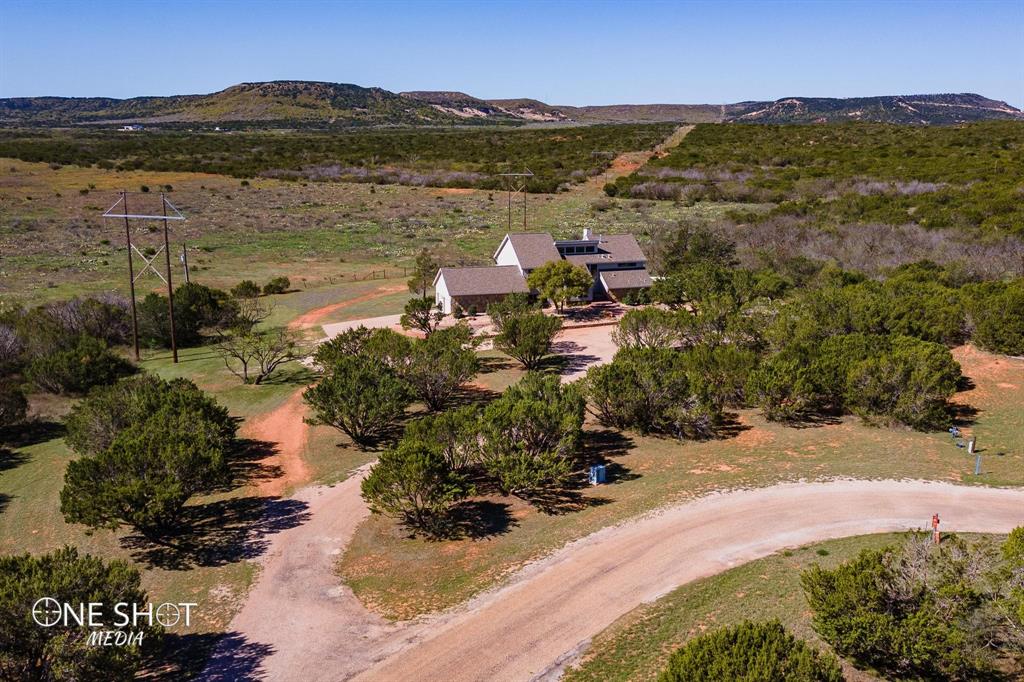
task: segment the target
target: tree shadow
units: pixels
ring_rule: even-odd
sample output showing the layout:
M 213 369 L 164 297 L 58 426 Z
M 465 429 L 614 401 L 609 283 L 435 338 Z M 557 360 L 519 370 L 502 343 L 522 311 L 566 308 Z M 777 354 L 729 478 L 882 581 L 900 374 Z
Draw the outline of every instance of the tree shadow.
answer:
M 977 417 L 981 411 L 971 405 L 959 403 L 951 402 L 946 405 L 953 425 L 958 427 L 963 426 L 969 426 L 975 423 Z
M 505 534 L 520 524 L 510 513 L 511 506 L 507 503 L 488 500 L 469 500 L 461 503 L 450 510 L 447 516 L 430 537 L 437 540 L 456 540 L 467 539 L 478 540 Z
M 238 632 L 223 633 L 166 634 L 159 655 L 159 660 L 147 665 L 148 672 L 143 678 L 160 682 L 173 682 L 201 677 L 205 682 L 237 682 L 241 680 L 261 679 L 264 675 L 263 661 L 273 653 L 274 649 L 271 645 L 251 642 Z
M 574 307 L 567 307 L 563 312 L 563 317 L 570 321 L 580 323 L 588 323 L 602 321 L 611 321 L 616 312 L 617 308 L 615 304 L 602 303 Z
M 837 412 L 813 412 L 803 414 L 798 417 L 783 421 L 786 426 L 797 429 L 817 428 L 825 426 L 842 424 L 842 415 Z
M 320 376 L 309 367 L 296 361 L 294 367 L 287 367 L 277 370 L 269 377 L 263 380 L 260 385 L 265 386 L 277 386 L 281 385 L 304 386 L 308 386 Z
M 500 393 L 478 385 L 470 384 L 464 384 L 458 389 L 444 409 L 448 410 L 471 405 L 485 405 L 500 396 Z
M 30 419 L 22 423 L 0 430 L 0 443 L 5 443 L 16 448 L 27 447 L 58 438 L 63 437 L 67 431 L 62 423 L 43 419 Z
M 0 471 L 3 471 L 15 468 L 27 462 L 30 458 L 28 454 L 18 450 L 13 450 L 0 446 Z
M 201 354 L 190 354 L 182 358 L 179 352 L 179 357 L 178 364 L 184 364 L 214 359 L 222 357 L 216 350 L 211 348 L 209 351 Z M 141 361 L 143 363 L 154 360 L 164 360 L 173 359 L 169 353 L 168 355 L 156 355 L 146 358 Z
M 511 359 L 506 357 L 486 356 L 478 357 L 479 360 L 480 374 L 488 374 L 510 369 L 516 366 L 518 363 Z
M 135 533 L 121 538 L 121 545 L 132 552 L 133 559 L 149 566 L 171 570 L 186 570 L 199 566 L 220 566 L 258 557 L 265 551 L 273 534 L 299 525 L 309 519 L 308 504 L 292 499 L 253 497 L 239 497 L 185 507 L 178 532 L 164 540 L 157 542 Z
M 581 491 L 590 487 L 586 473 L 578 472 L 570 477 L 561 488 L 543 489 L 521 494 L 517 496 L 526 501 L 543 513 L 549 515 L 562 515 L 577 512 L 587 508 L 609 504 L 612 500 L 608 498 L 589 495 L 584 495 Z
M 552 346 L 552 352 L 556 354 L 561 360 L 559 370 L 562 373 L 577 372 L 585 369 L 601 360 L 599 356 L 587 352 L 585 347 L 573 341 L 556 341 Z
M 406 415 L 384 428 L 380 433 L 365 437 L 357 441 L 344 434 L 347 441 L 337 443 L 337 447 L 342 447 L 349 445 L 363 452 L 380 452 L 397 443 L 404 433 L 406 424 L 412 419 L 416 418 L 416 415 L 406 413 Z
M 711 435 L 707 440 L 725 440 L 737 437 L 742 433 L 753 428 L 751 425 L 742 423 L 739 418 L 739 414 L 732 412 L 723 412 L 721 422 L 715 426 Z
M 277 464 L 268 464 L 262 461 L 278 453 L 278 447 L 276 443 L 260 440 L 239 438 L 235 440 L 235 446 L 228 458 L 228 475 L 224 485 L 213 490 L 224 492 L 241 486 L 256 484 L 283 476 L 283 469 Z
M 8 505 L 12 497 L 4 493 L 0 493 L 0 514 L 2 514 Z
M 621 432 L 611 429 L 595 429 L 583 431 L 583 447 L 581 451 L 581 463 L 586 467 L 603 464 L 606 468 L 606 484 L 612 484 L 638 479 L 640 475 L 612 459 L 626 455 L 635 445 L 635 441 Z

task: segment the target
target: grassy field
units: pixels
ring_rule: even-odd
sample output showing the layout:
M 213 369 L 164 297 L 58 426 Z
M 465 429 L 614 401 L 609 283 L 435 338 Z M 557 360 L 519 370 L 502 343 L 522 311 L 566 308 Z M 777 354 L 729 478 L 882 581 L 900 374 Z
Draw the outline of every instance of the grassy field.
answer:
M 501 192 L 338 183 L 300 183 L 256 179 L 243 188 L 238 180 L 207 174 L 104 170 L 66 166 L 55 171 L 44 164 L 0 159 L 0 250 L 0 302 L 42 301 L 111 290 L 127 293 L 123 223 L 98 217 L 117 200 L 117 191 L 150 187 L 151 193 L 130 196 L 132 210 L 159 211 L 159 188 L 171 184 L 170 200 L 187 216 L 186 222 L 172 226 L 172 252 L 177 255 L 186 244 L 193 280 L 216 287 L 230 287 L 245 277 L 261 282 L 278 275 L 287 275 L 296 289 L 323 291 L 337 284 L 386 272 L 390 278 L 422 248 L 434 249 L 446 265 L 487 262 L 507 229 L 507 196 Z M 709 203 L 688 207 L 653 201 L 599 201 L 585 191 L 527 196 L 528 227 L 562 236 L 577 235 L 584 226 L 605 233 L 633 231 L 643 240 L 657 224 L 687 218 L 714 220 L 740 204 Z M 162 236 L 139 225 L 134 238 L 139 248 L 160 243 Z M 147 275 L 138 282 L 140 292 L 163 287 L 156 276 Z M 521 213 L 516 213 L 513 229 L 521 229 Z M 175 278 L 180 281 L 184 275 L 175 261 Z
M 739 412 L 735 436 L 720 440 L 685 442 L 613 432 L 591 423 L 587 427 L 586 447 L 609 462 L 609 485 L 582 489 L 580 503 L 558 515 L 546 515 L 515 498 L 492 498 L 504 511 L 504 521 L 487 538 L 438 541 L 411 538 L 391 520 L 373 516 L 359 528 L 338 566 L 339 573 L 365 604 L 391 618 L 403 619 L 455 605 L 497 582 L 523 564 L 581 536 L 659 506 L 689 499 L 712 490 L 762 486 L 781 481 L 835 477 L 941 479 L 967 484 L 1024 485 L 1024 380 L 1024 361 L 991 355 L 965 347 L 954 351 L 975 388 L 956 397 L 979 411 L 968 431 L 977 437 L 984 464 L 981 476 L 973 476 L 973 459 L 952 443 L 948 434 L 871 428 L 850 417 L 836 423 L 808 428 L 795 428 L 768 422 L 751 409 Z M 516 370 L 499 365 L 498 372 L 480 377 L 480 383 L 497 391 L 514 379 Z
M 792 634 L 823 650 L 832 650 L 812 629 L 811 616 L 800 583 L 800 572 L 816 564 L 829 569 L 855 556 L 864 549 L 876 549 L 901 542 L 901 535 L 881 534 L 838 539 L 788 550 L 737 567 L 723 573 L 682 586 L 654 602 L 635 608 L 593 639 L 581 660 L 563 676 L 564 682 L 650 681 L 656 679 L 672 652 L 691 638 L 707 631 L 739 623 L 746 619 L 758 621 L 779 619 Z M 844 675 L 849 682 L 865 682 L 879 678 L 844 663 Z

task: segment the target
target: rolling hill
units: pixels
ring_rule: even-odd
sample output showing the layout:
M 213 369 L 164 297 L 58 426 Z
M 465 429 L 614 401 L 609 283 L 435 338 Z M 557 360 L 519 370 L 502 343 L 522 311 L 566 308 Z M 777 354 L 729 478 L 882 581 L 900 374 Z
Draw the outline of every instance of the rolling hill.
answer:
M 726 121 L 768 123 L 809 123 L 851 121 L 863 121 L 905 124 L 948 124 L 991 119 L 1024 119 L 1021 111 L 1003 102 L 986 98 L 976 94 L 965 93 L 854 98 L 841 99 L 797 97 L 781 99 L 774 102 L 748 102 L 732 105 L 726 117 Z
M 0 126 L 31 126 L 108 125 L 128 123 L 161 124 L 236 124 L 265 127 L 394 126 L 554 123 L 690 122 L 810 123 L 842 121 L 863 121 L 923 125 L 956 123 L 989 119 L 1024 119 L 1022 112 L 1010 105 L 975 94 L 943 94 L 849 98 L 790 97 L 770 102 L 753 101 L 730 104 L 665 104 L 574 106 L 550 105 L 534 99 L 483 99 L 455 91 L 418 91 L 395 93 L 376 87 L 309 81 L 273 81 L 240 84 L 212 94 L 122 99 L 42 97 L 0 99 Z
M 312 122 L 375 125 L 428 125 L 457 123 L 458 117 L 440 111 L 426 103 L 404 97 L 380 88 L 365 88 L 356 85 L 305 81 L 273 81 L 260 83 L 243 83 L 212 94 L 162 97 L 141 97 L 122 100 L 103 98 L 65 98 L 53 97 L 0 99 L 0 122 L 9 125 L 55 125 L 141 122 L 146 123 L 177 123 L 181 122 L 214 123 L 246 122 L 291 124 Z

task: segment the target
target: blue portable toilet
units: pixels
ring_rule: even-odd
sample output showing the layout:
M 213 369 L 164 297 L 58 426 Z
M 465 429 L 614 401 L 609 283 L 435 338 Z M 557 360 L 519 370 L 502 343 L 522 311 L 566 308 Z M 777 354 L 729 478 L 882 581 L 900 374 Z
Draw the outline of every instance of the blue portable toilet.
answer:
M 602 465 L 592 465 L 589 470 L 589 482 L 591 485 L 595 485 L 606 482 L 606 465 L 600 464 Z

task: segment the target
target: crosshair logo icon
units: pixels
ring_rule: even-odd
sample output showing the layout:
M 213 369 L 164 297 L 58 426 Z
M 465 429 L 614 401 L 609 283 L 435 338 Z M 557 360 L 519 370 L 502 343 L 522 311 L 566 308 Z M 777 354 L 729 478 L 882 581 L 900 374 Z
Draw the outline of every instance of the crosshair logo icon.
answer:
M 51 627 L 58 624 L 62 620 L 63 610 L 61 604 L 56 599 L 49 597 L 43 597 L 35 602 L 32 609 L 32 615 L 35 622 L 42 627 Z
M 176 604 L 170 603 L 165 603 L 156 608 L 156 619 L 163 627 L 172 627 L 177 624 L 180 619 L 180 610 Z

